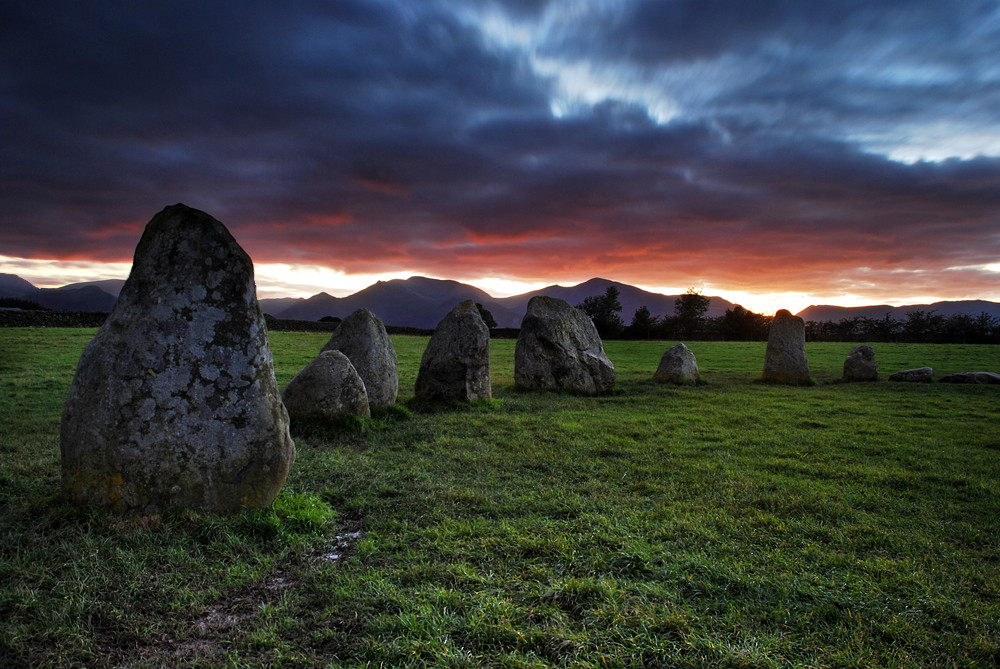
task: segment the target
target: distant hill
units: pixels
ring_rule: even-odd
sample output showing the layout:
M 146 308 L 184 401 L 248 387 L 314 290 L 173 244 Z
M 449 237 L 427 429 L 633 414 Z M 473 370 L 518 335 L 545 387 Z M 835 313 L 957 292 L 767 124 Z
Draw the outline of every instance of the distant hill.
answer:
M 367 308 L 388 325 L 395 325 L 422 328 L 434 328 L 447 313 L 463 300 L 470 299 L 482 304 L 493 314 L 500 327 L 517 327 L 520 322 L 520 317 L 497 299 L 478 288 L 457 282 L 419 277 L 413 277 L 403 280 L 381 281 L 347 297 L 338 298 L 322 293 L 299 301 L 278 313 L 264 310 L 282 319 L 291 320 L 317 320 L 325 316 L 345 318 L 358 309 Z
M 125 282 L 125 279 L 108 279 L 101 280 L 68 284 L 55 290 L 69 290 L 89 287 L 90 286 L 96 286 L 106 293 L 110 294 L 116 298 L 118 297 Z
M 830 321 L 837 322 L 844 319 L 857 318 L 883 319 L 888 315 L 890 319 L 902 321 L 906 319 L 908 313 L 916 311 L 934 312 L 935 314 L 947 317 L 958 314 L 967 314 L 975 317 L 984 312 L 994 317 L 1000 318 L 1000 303 L 981 300 L 967 300 L 963 301 L 942 301 L 931 304 L 911 305 L 896 307 L 885 305 L 846 307 L 827 305 L 812 305 L 796 314 L 806 321 Z
M 90 285 L 78 288 L 69 288 L 41 289 L 27 296 L 30 300 L 50 309 L 57 310 L 98 312 L 110 312 L 114 305 L 117 298 L 94 285 Z
M 29 282 L 16 275 L 12 274 L 0 273 L 0 298 L 23 298 L 40 290 Z
M 517 323 L 510 327 L 517 327 L 526 310 L 528 301 L 536 295 L 545 295 L 562 299 L 575 306 L 583 302 L 586 297 L 597 295 L 603 295 L 609 286 L 616 286 L 619 291 L 619 300 L 623 307 L 621 315 L 626 325 L 631 322 L 636 310 L 642 306 L 646 306 L 654 316 L 673 315 L 675 301 L 680 295 L 665 295 L 646 291 L 630 285 L 601 278 L 594 278 L 575 286 L 566 287 L 558 285 L 550 286 L 521 295 L 498 299 L 518 315 Z M 710 317 L 723 315 L 727 309 L 733 308 L 734 304 L 719 297 L 710 297 L 710 305 L 706 315 Z

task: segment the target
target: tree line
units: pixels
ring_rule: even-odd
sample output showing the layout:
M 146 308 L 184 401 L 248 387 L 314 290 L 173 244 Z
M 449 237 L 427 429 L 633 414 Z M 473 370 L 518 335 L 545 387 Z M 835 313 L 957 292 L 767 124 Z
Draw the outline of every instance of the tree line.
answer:
M 667 340 L 766 341 L 772 318 L 737 305 L 720 316 L 707 317 L 710 299 L 692 288 L 675 300 L 673 314 L 654 315 L 646 306 L 638 307 L 627 326 L 621 314 L 620 290 L 610 285 L 604 294 L 588 297 L 577 306 L 591 317 L 602 339 Z M 810 321 L 806 323 L 806 339 L 810 341 L 946 343 L 1000 343 L 1000 320 L 984 311 L 978 316 L 962 314 L 946 316 L 930 311 L 915 310 L 907 313 L 903 320 L 894 319 L 888 313 L 881 319 L 863 317 L 845 318 L 838 321 Z

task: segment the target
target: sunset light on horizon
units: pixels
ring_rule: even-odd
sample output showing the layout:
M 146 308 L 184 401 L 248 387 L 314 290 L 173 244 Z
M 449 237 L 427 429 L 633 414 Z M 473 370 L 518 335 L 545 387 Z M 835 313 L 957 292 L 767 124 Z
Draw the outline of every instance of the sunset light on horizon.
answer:
M 347 295 L 380 281 L 418 276 L 460 281 L 500 298 L 601 277 L 670 296 L 691 288 L 765 314 L 815 305 L 900 305 L 976 299 L 1000 302 L 1000 54 L 1000 4 L 984 0 L 895 2 L 684 0 L 434 0 L 418 4 L 389 0 L 242 7 L 218 3 L 111 6 L 44 0 L 0 10 L 0 199 L 0 270 L 44 288 L 127 276 L 143 226 L 162 208 L 180 201 L 223 222 L 254 261 L 259 298 Z

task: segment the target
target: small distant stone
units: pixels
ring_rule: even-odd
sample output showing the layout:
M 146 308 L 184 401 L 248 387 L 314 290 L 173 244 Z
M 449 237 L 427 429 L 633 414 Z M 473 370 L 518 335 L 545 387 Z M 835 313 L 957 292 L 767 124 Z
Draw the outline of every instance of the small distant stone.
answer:
M 802 318 L 797 317 L 783 309 L 775 313 L 770 329 L 767 345 L 763 373 L 763 380 L 781 383 L 800 384 L 811 383 L 810 371 L 805 351 L 805 324 Z
M 605 353 L 601 339 L 590 317 L 564 300 L 547 296 L 535 296 L 529 301 L 515 348 L 515 382 L 517 386 L 530 389 L 563 389 L 584 394 L 592 394 L 610 391 L 615 386 L 616 376 L 614 366 Z
M 270 505 L 282 486 L 296 454 L 275 376 L 265 320 L 257 301 L 252 262 L 222 223 L 205 213 L 180 204 L 165 208 L 149 222 L 137 246 L 131 272 L 110 315 L 81 356 L 63 413 L 60 432 L 63 494 L 70 501 L 147 514 L 177 507 L 220 513 Z
M 983 371 L 977 372 L 964 372 L 947 375 L 939 379 L 939 383 L 956 383 L 979 384 L 1000 384 L 1000 374 Z
M 696 357 L 683 343 L 679 343 L 665 351 L 653 378 L 660 382 L 680 384 L 698 384 L 700 377 Z
M 370 407 L 365 385 L 349 358 L 343 353 L 334 349 L 322 352 L 290 381 L 283 394 L 283 400 L 293 424 L 296 420 L 328 421 L 344 415 L 370 416 Z
M 877 381 L 879 377 L 874 349 L 868 345 L 860 345 L 853 348 L 845 359 L 843 369 L 843 382 L 862 382 Z
M 905 370 L 892 374 L 887 380 L 894 382 L 925 383 L 932 382 L 933 372 L 933 368 L 929 367 L 923 367 Z
M 383 409 L 393 405 L 396 401 L 398 390 L 398 364 L 395 349 L 382 321 L 367 309 L 359 309 L 342 321 L 322 350 L 339 350 L 347 356 L 364 383 L 368 396 L 368 402 L 371 409 Z
M 423 354 L 415 386 L 415 397 L 424 399 L 468 402 L 491 398 L 490 351 L 490 333 L 473 300 L 466 300 L 456 307 L 439 322 Z

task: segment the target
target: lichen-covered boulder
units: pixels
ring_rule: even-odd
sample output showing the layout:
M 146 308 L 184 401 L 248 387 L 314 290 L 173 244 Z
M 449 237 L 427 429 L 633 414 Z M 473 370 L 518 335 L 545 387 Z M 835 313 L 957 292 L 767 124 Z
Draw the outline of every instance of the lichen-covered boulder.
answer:
M 853 348 L 844 360 L 842 381 L 847 382 L 862 382 L 877 381 L 879 377 L 874 350 L 870 345 L 860 345 Z
M 330 350 L 322 352 L 293 378 L 285 388 L 283 399 L 293 425 L 299 420 L 320 421 L 330 421 L 340 416 L 352 414 L 363 417 L 370 417 L 370 406 L 365 384 L 347 356 L 340 351 Z
M 536 296 L 529 301 L 515 348 L 515 382 L 519 387 L 531 389 L 563 389 L 585 394 L 607 392 L 614 387 L 616 379 L 614 367 L 606 355 L 599 335 L 590 317 L 564 300 L 547 296 Z
M 257 301 L 251 260 L 222 224 L 205 213 L 179 204 L 164 209 L 150 221 L 136 248 L 132 270 L 109 317 L 82 353 L 61 419 L 62 490 L 69 501 L 150 514 L 172 508 L 188 508 L 220 513 L 270 505 L 282 486 L 296 454 L 275 377 L 264 318 Z
M 938 383 L 954 383 L 977 384 L 1000 384 L 1000 374 L 986 371 L 980 371 L 976 372 L 961 372 L 947 375 L 940 378 Z
M 679 343 L 664 352 L 658 367 L 653 376 L 654 380 L 665 383 L 670 383 L 686 385 L 695 385 L 701 380 L 696 357 L 685 344 Z
M 892 382 L 925 383 L 931 382 L 933 377 L 933 368 L 928 367 L 917 368 L 899 371 L 889 376 L 888 380 Z
M 396 401 L 398 390 L 398 364 L 395 350 L 382 321 L 367 309 L 359 309 L 342 321 L 321 351 L 336 350 L 345 354 L 364 383 L 371 409 L 383 409 L 393 405 Z
M 465 300 L 441 320 L 434 332 L 423 354 L 415 386 L 415 397 L 428 400 L 471 401 L 491 398 L 490 353 L 490 338 L 489 331 L 473 300 Z
M 765 361 L 762 377 L 766 381 L 795 384 L 808 384 L 812 382 L 805 350 L 805 325 L 803 319 L 793 315 L 788 311 L 783 309 L 776 312 L 771 323 L 765 356 Z

